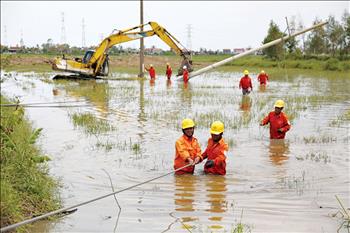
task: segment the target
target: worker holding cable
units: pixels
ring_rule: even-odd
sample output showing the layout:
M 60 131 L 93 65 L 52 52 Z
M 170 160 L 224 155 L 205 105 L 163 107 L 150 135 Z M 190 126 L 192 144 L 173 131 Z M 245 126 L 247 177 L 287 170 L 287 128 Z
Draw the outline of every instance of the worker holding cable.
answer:
M 220 121 L 216 121 L 212 123 L 210 130 L 211 138 L 208 139 L 208 144 L 206 149 L 202 155 L 202 159 L 207 159 L 207 160 L 204 166 L 204 171 L 206 174 L 225 175 L 226 173 L 226 154 L 228 150 L 228 146 L 225 142 L 222 136 L 224 131 L 224 124 Z
M 290 130 L 291 126 L 289 121 L 286 115 L 282 111 L 284 107 L 285 104 L 283 100 L 277 100 L 274 106 L 275 110 L 271 112 L 261 121 L 260 126 L 263 126 L 267 124 L 270 124 L 270 139 L 284 139 L 285 137 L 286 132 Z
M 201 149 L 197 139 L 193 136 L 195 124 L 192 119 L 185 118 L 182 122 L 182 129 L 183 135 L 176 141 L 175 146 L 176 153 L 174 163 L 174 169 L 176 170 L 189 164 L 193 164 L 192 165 L 175 172 L 176 175 L 189 174 L 194 174 L 195 164 L 199 163 L 202 159 L 201 154 Z

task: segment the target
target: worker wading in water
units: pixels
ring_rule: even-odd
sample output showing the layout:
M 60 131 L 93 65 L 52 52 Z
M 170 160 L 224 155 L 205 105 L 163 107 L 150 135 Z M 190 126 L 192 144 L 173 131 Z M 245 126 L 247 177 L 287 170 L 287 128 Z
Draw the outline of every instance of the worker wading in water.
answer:
M 183 79 L 184 83 L 186 83 L 187 85 L 189 78 L 189 73 L 187 69 L 187 66 L 183 66 Z
M 167 63 L 166 66 L 166 76 L 169 81 L 171 78 L 172 73 L 172 69 L 169 63 Z
M 224 130 L 224 124 L 220 121 L 216 121 L 212 123 L 210 130 L 211 136 L 212 137 L 208 139 L 208 144 L 206 149 L 202 155 L 202 158 L 207 160 L 204 166 L 204 171 L 206 174 L 225 175 L 226 173 L 226 155 L 225 155 L 228 150 L 228 146 L 224 141 L 223 137 L 222 137 Z
M 283 100 L 277 100 L 275 103 L 274 108 L 275 106 L 275 111 L 270 112 L 262 121 L 260 124 L 262 126 L 267 124 L 270 123 L 270 139 L 284 139 L 287 131 L 290 130 L 291 126 L 286 115 L 282 112 L 283 109 L 285 104 Z
M 264 70 L 261 70 L 260 74 L 258 76 L 258 81 L 260 84 L 261 85 L 266 85 L 267 83 L 268 80 L 269 82 L 269 78 L 268 76 L 265 72 Z
M 145 67 L 145 68 L 149 73 L 151 79 L 155 80 L 156 76 L 156 72 L 152 64 L 150 64 L 150 68 Z
M 185 118 L 182 122 L 182 129 L 183 135 L 176 141 L 175 146 L 175 150 L 174 170 L 178 169 L 188 164 L 193 164 L 193 165 L 185 168 L 176 172 L 175 175 L 190 174 L 194 174 L 195 164 L 202 160 L 201 153 L 200 145 L 195 137 L 193 137 L 195 124 L 192 119 Z
M 239 89 L 242 89 L 242 94 L 245 95 L 249 94 L 253 89 L 251 79 L 249 76 L 249 72 L 248 70 L 244 70 L 244 75 L 240 80 L 239 85 Z

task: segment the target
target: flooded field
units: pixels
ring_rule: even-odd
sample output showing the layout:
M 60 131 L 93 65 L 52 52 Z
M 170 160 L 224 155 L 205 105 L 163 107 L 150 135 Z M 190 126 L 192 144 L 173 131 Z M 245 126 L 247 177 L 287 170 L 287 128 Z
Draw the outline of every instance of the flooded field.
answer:
M 225 124 L 224 138 L 230 147 L 227 160 L 227 176 L 211 176 L 203 174 L 203 164 L 197 165 L 194 176 L 168 176 L 116 195 L 121 208 L 121 212 L 113 196 L 79 207 L 77 211 L 54 222 L 41 221 L 34 225 L 33 232 L 232 232 L 243 226 L 244 232 L 336 232 L 343 221 L 337 213 L 341 208 L 334 195 L 338 195 L 346 207 L 350 207 L 350 158 L 349 154 L 350 77 L 333 73 L 303 74 L 284 70 L 271 76 L 271 81 L 266 88 L 259 88 L 255 74 L 251 74 L 254 90 L 249 96 L 243 97 L 238 87 L 240 73 L 223 73 L 215 72 L 193 78 L 187 86 L 175 80 L 167 82 L 164 76 L 159 76 L 153 84 L 148 80 L 127 79 L 129 75 L 113 73 L 113 77 L 121 80 L 74 81 L 62 80 L 52 81 L 53 73 L 42 74 L 30 73 L 2 73 L 1 94 L 25 103 L 62 102 L 59 107 L 26 107 L 26 113 L 35 128 L 43 128 L 40 144 L 44 152 L 52 159 L 49 163 L 51 175 L 58 178 L 62 185 L 60 192 L 64 207 L 69 206 L 112 192 L 111 181 L 116 191 L 172 171 L 176 139 L 182 135 L 180 124 L 182 119 L 188 117 L 193 118 L 197 124 L 195 134 L 204 150 L 209 136 L 209 127 L 214 120 L 222 120 Z M 284 141 L 270 141 L 268 127 L 259 126 L 260 120 L 271 111 L 276 99 L 282 99 L 287 103 L 284 112 L 289 116 L 292 126 Z M 348 232 L 343 226 L 339 232 Z

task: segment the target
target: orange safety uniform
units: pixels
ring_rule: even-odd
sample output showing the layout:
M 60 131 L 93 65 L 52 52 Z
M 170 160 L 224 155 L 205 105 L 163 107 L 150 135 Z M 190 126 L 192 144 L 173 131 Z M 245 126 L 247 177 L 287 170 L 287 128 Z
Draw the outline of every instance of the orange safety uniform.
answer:
M 187 158 L 191 158 L 193 160 L 197 157 L 199 157 L 202 161 L 200 145 L 195 137 L 193 137 L 190 139 L 185 135 L 183 135 L 176 141 L 175 146 L 176 153 L 174 163 L 174 168 L 175 170 L 184 166 L 188 164 Z M 187 173 L 193 174 L 194 172 L 195 166 L 190 166 L 176 172 L 175 174 L 179 175 Z
M 262 121 L 262 125 L 266 125 L 266 124 L 270 123 L 270 139 L 284 139 L 285 137 L 286 132 L 291 128 L 291 126 L 286 115 L 282 112 L 281 113 L 277 115 L 274 111 L 271 111 Z M 279 132 L 278 130 L 279 129 L 283 132 Z
M 166 71 L 166 75 L 168 79 L 170 79 L 172 74 L 172 70 L 170 66 L 167 66 Z
M 258 76 L 258 80 L 262 86 L 262 84 L 266 84 L 267 82 L 268 81 L 269 81 L 268 75 L 265 73 L 260 73 Z
M 246 89 L 251 88 L 251 90 L 253 89 L 251 79 L 247 74 L 246 76 L 245 76 L 240 79 L 239 88 Z
M 151 79 L 155 79 L 156 75 L 155 69 L 152 67 L 148 68 L 150 69 L 146 68 L 146 69 L 149 73 Z
M 189 74 L 187 69 L 184 69 L 183 72 L 183 79 L 184 83 L 187 83 L 189 79 Z
M 209 138 L 207 147 L 202 156 L 203 159 L 207 158 L 209 160 L 213 160 L 214 162 L 214 166 L 209 168 L 204 167 L 204 172 L 207 174 L 225 175 L 226 173 L 226 159 L 225 152 L 228 151 L 228 145 L 225 143 L 223 138 L 221 138 L 219 142 L 215 143 L 212 138 Z

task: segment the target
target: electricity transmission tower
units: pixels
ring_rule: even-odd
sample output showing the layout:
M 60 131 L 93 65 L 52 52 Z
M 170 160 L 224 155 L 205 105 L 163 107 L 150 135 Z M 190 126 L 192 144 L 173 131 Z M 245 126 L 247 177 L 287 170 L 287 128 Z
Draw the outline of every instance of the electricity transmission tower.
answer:
M 82 48 L 85 48 L 86 47 L 85 34 L 85 26 L 84 17 L 82 20 Z
M 192 26 L 193 25 L 189 24 L 187 26 L 187 49 L 190 51 L 192 51 L 192 43 L 191 39 L 192 33 Z
M 61 12 L 61 44 L 65 44 L 66 42 L 66 34 L 64 20 L 64 12 Z
M 20 44 L 21 45 L 19 46 L 24 47 L 23 33 L 23 31 L 21 28 Z

